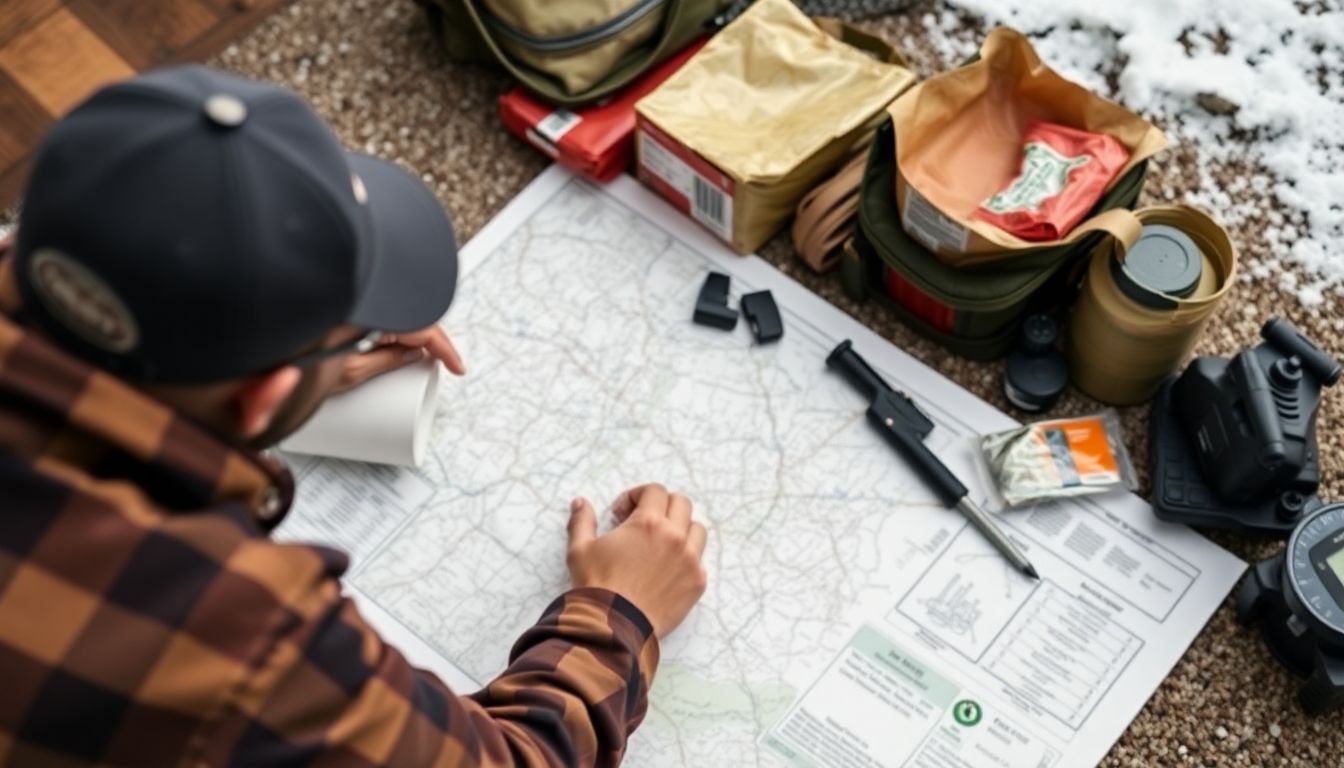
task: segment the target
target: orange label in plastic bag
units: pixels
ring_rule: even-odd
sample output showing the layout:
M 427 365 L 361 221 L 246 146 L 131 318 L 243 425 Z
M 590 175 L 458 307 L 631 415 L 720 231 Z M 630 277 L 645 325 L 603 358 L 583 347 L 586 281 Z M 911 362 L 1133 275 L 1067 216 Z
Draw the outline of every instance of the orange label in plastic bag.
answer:
M 1120 482 L 1121 478 L 1119 467 L 1108 438 L 1104 422 L 1098 418 L 1056 421 L 1037 429 L 1036 436 L 1048 460 L 1059 474 L 1060 484 L 1064 486 L 1113 484 Z
M 1005 506 L 1014 507 L 1055 499 L 1101 493 L 1117 488 L 1135 488 L 1133 465 L 1125 448 L 1118 418 L 1114 411 L 1108 409 L 1096 415 L 1043 421 L 982 437 L 980 443 L 982 460 Z

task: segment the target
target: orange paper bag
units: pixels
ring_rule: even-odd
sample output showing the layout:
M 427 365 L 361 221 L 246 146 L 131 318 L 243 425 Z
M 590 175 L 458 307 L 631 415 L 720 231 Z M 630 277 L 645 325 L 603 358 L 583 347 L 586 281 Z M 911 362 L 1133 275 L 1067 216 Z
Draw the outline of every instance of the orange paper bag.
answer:
M 1112 136 L 1129 152 L 1129 159 L 1116 173 L 1107 188 L 1117 183 L 1134 167 L 1168 146 L 1164 133 L 1137 114 L 1066 79 L 1044 65 L 1024 35 L 1009 28 L 999 28 L 988 34 L 977 61 L 917 84 L 888 108 L 894 123 L 897 152 L 896 194 L 903 228 L 950 266 L 967 266 L 1006 259 L 1025 252 L 1071 244 L 1092 232 L 1106 230 L 1128 245 L 1139 237 L 1133 216 L 1122 210 L 1104 211 L 1082 221 L 1058 240 L 1027 241 L 973 215 L 980 205 L 1010 184 L 1019 172 L 1026 131 L 1031 125 L 1046 122 Z

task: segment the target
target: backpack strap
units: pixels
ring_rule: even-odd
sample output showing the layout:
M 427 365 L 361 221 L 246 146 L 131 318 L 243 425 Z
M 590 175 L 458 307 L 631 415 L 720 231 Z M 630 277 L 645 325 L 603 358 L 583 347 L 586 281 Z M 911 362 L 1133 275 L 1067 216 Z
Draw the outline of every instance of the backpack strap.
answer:
M 834 176 L 816 187 L 805 196 L 798 206 L 791 233 L 796 251 L 808 266 L 820 273 L 829 271 L 839 263 L 840 249 L 850 235 L 859 204 L 859 192 L 867 157 L 866 145 L 862 151 L 856 152 Z

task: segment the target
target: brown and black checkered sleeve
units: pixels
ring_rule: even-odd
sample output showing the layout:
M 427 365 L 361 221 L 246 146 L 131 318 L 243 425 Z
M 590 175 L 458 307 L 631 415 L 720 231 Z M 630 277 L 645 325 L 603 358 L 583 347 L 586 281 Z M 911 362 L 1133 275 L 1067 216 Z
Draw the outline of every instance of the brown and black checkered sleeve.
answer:
M 153 516 L 130 495 L 102 486 L 73 491 L 52 478 L 34 476 L 10 459 L 0 460 L 0 486 L 34 518 L 29 526 L 0 525 L 0 666 L 7 689 L 0 710 L 0 757 L 18 764 L 55 762 L 56 757 L 127 765 L 196 764 L 223 765 L 616 765 L 627 737 L 642 717 L 657 654 L 648 623 L 633 606 L 607 591 L 578 589 L 560 597 L 516 644 L 508 670 L 472 697 L 457 697 L 430 673 L 414 669 L 363 621 L 333 578 L 345 565 L 344 555 L 319 548 L 280 545 L 258 538 L 245 510 L 235 507 L 182 518 Z
M 205 743 L 202 754 L 209 762 L 242 764 L 332 762 L 339 765 L 615 765 L 620 762 L 627 737 L 644 715 L 647 690 L 656 661 L 656 646 L 644 616 L 621 598 L 600 590 L 574 590 L 555 601 L 515 646 L 508 670 L 472 697 L 457 697 L 432 674 L 411 668 L 400 653 L 384 644 L 345 598 L 332 600 L 333 589 L 321 587 L 308 595 L 314 604 L 292 606 L 293 622 L 243 692 L 229 701 Z
M 430 673 L 415 669 L 369 627 L 340 590 L 347 557 L 326 548 L 275 543 L 267 536 L 292 497 L 292 480 L 276 463 L 221 440 L 112 377 L 81 364 L 11 319 L 19 302 L 0 241 L 0 765 L 320 765 L 335 766 L 616 765 L 623 755 L 627 738 L 643 717 L 659 649 L 645 616 L 626 600 L 603 590 L 574 590 L 558 598 L 516 643 L 507 670 L 475 695 L 458 696 Z

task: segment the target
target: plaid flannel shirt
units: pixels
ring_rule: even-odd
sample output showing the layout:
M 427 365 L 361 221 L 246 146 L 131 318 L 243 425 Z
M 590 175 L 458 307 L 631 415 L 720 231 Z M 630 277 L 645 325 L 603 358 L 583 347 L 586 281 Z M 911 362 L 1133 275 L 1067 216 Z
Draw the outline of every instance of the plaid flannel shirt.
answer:
M 0 242 L 0 688 L 0 763 L 22 765 L 291 765 L 617 765 L 628 736 L 643 717 L 659 650 L 645 616 L 623 598 L 604 590 L 576 589 L 558 598 L 513 647 L 509 668 L 480 692 L 460 697 L 383 642 L 340 591 L 346 555 L 321 547 L 278 544 L 267 537 L 292 498 L 292 480 L 278 463 L 226 443 L 114 378 L 68 356 L 12 319 L 22 314 L 6 243 Z

